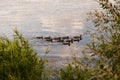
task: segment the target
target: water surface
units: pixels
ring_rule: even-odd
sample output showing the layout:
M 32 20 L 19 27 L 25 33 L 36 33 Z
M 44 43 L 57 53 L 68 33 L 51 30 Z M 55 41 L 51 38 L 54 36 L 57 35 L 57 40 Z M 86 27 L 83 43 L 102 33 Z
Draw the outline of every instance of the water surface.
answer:
M 89 41 L 90 40 L 85 37 L 83 37 L 83 40 L 78 43 L 75 43 L 70 46 L 66 46 L 56 43 L 50 43 L 42 41 L 35 39 L 36 36 L 41 36 L 41 35 L 45 36 L 49 36 L 49 35 L 54 37 L 59 36 L 72 36 L 82 34 L 88 29 L 88 25 L 85 20 L 86 18 L 86 13 L 87 13 L 92 10 L 97 9 L 98 9 L 97 2 L 94 1 L 96 0 L 0 0 L 0 35 L 6 35 L 10 37 L 13 35 L 13 29 L 16 28 L 24 35 L 24 37 L 28 39 L 30 43 L 31 46 L 42 56 L 43 56 L 47 48 L 50 50 L 49 55 L 48 53 L 47 58 L 58 60 L 58 61 L 67 57 L 69 57 L 73 54 L 75 53 L 79 56 L 81 56 L 81 51 L 84 47 L 87 41 L 88 43 Z M 91 26 L 90 23 L 89 26 Z

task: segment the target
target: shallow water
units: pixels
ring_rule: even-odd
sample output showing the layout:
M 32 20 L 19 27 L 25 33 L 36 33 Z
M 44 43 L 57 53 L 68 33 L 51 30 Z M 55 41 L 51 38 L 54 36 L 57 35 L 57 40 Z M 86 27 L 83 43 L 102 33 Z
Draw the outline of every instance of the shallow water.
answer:
M 86 13 L 87 13 L 92 10 L 97 9 L 98 9 L 97 2 L 94 1 L 96 0 L 0 0 L 0 35 L 6 35 L 10 37 L 10 39 L 13 34 L 13 29 L 16 28 L 23 34 L 26 39 L 27 37 L 29 41 L 31 46 L 37 51 L 40 56 L 44 56 L 46 54 L 44 54 L 47 48 L 51 51 L 49 53 L 46 57 L 46 58 L 51 59 L 58 60 L 58 61 L 67 57 L 69 57 L 73 55 L 75 53 L 79 56 L 81 56 L 81 51 L 84 47 L 86 43 L 90 41 L 87 37 L 83 37 L 83 40 L 78 43 L 77 42 L 73 44 L 70 46 L 66 46 L 56 43 L 50 43 L 36 39 L 34 38 L 37 36 L 49 36 L 49 35 L 54 37 L 61 36 L 72 36 L 82 34 L 89 28 L 86 26 L 92 26 L 91 24 L 87 24 L 85 18 L 86 20 Z

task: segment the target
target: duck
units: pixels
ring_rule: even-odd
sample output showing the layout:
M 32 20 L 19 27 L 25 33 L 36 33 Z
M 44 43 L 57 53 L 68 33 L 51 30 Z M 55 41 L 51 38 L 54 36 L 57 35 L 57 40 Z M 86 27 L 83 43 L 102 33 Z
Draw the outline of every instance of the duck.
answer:
M 61 38 L 63 39 L 69 39 L 69 36 L 65 36 L 63 37 Z
M 82 35 L 78 36 L 74 36 L 73 38 L 79 38 L 81 40 L 82 39 Z
M 53 39 L 46 39 L 46 41 L 54 42 L 53 41 Z
M 70 39 L 66 40 L 66 42 L 70 42 L 73 43 L 73 39 Z
M 43 39 L 43 36 L 39 36 L 41 37 L 35 37 L 38 39 Z
M 73 41 L 75 41 L 79 42 L 81 40 L 78 38 L 74 38 Z
M 44 39 L 51 39 L 50 35 L 49 37 L 44 37 Z
M 66 45 L 70 46 L 71 45 L 70 42 L 63 42 L 63 45 Z
M 55 37 L 57 38 L 52 38 L 55 40 L 61 40 L 61 37 Z
M 64 40 L 62 39 L 58 40 L 56 41 L 58 42 L 64 42 Z
M 80 40 L 82 40 L 82 35 L 80 35 Z

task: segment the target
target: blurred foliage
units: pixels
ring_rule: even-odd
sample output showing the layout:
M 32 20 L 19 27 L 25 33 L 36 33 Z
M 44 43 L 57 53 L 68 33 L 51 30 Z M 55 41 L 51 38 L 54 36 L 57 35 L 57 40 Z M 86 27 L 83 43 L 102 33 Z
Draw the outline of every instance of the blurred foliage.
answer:
M 101 6 L 104 9 L 101 11 L 90 12 L 90 15 L 89 20 L 91 20 L 95 25 L 95 29 L 96 29 L 95 31 L 91 33 L 92 39 L 92 43 L 90 44 L 88 44 L 88 46 L 92 54 L 97 55 L 99 57 L 99 61 L 97 66 L 96 64 L 96 69 L 94 70 L 102 71 L 99 73 L 97 72 L 94 74 L 101 75 L 100 77 L 104 79 L 115 80 L 119 80 L 120 78 L 120 4 L 119 0 L 114 0 L 114 3 L 110 3 L 110 0 L 99 0 L 99 2 Z
M 60 74 L 60 80 L 120 80 L 120 1 L 118 0 L 114 0 L 114 3 L 111 3 L 110 0 L 98 0 L 98 1 L 100 5 L 103 10 L 99 11 L 95 10 L 94 12 L 90 12 L 89 14 L 88 21 L 94 22 L 93 23 L 95 27 L 94 28 L 94 29 L 88 31 L 88 33 L 91 37 L 92 41 L 91 43 L 87 44 L 88 47 L 86 51 L 90 53 L 88 54 L 91 54 L 91 57 L 84 56 L 83 58 L 76 61 L 76 59 L 73 59 L 74 63 L 75 64 L 68 64 L 68 66 L 66 66 L 66 68 L 61 69 Z M 84 60 L 86 61 L 83 61 Z
M 42 80 L 43 71 L 44 65 L 44 60 L 43 60 L 37 56 L 37 55 L 29 45 L 27 40 L 24 39 L 21 34 L 20 35 L 16 29 L 15 31 L 14 40 L 10 40 L 6 37 L 0 37 L 0 80 Z

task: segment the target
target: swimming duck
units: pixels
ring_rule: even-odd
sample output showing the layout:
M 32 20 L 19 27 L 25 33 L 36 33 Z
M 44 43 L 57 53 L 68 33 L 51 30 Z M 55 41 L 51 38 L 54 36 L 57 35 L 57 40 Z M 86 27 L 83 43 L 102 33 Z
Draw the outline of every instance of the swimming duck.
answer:
M 78 38 L 74 38 L 73 41 L 75 41 L 79 42 L 81 40 Z
M 53 39 L 46 39 L 46 41 L 54 42 L 53 41 Z
M 38 39 L 43 39 L 43 36 L 39 36 L 41 37 L 35 37 Z
M 80 35 L 80 40 L 82 40 L 82 35 Z
M 69 36 L 64 36 L 66 37 L 62 37 L 62 39 L 69 39 Z
M 44 37 L 44 39 L 51 39 L 50 35 L 49 37 Z
M 58 40 L 56 41 L 58 42 L 64 42 L 64 40 L 62 39 Z
M 66 40 L 66 42 L 68 42 L 73 43 L 73 39 L 70 39 Z
M 82 35 L 78 36 L 74 36 L 73 38 L 80 38 L 80 41 L 82 39 Z
M 70 46 L 71 45 L 70 42 L 63 42 L 63 45 L 66 45 Z
M 61 40 L 61 37 L 55 37 L 57 38 L 52 38 L 55 40 Z

